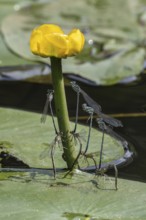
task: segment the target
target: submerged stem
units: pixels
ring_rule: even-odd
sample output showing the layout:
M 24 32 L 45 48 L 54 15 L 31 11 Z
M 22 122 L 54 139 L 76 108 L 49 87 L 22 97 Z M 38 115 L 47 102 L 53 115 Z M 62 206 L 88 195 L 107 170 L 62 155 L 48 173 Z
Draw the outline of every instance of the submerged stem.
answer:
M 71 169 L 74 163 L 76 156 L 74 142 L 72 138 L 69 121 L 69 118 L 67 106 L 65 93 L 63 76 L 62 71 L 61 59 L 60 58 L 50 57 L 51 61 L 52 79 L 53 81 L 54 93 L 55 109 L 59 127 L 59 130 L 61 135 L 63 147 L 63 151 L 64 151 L 63 157 L 65 160 L 67 164 L 68 169 Z

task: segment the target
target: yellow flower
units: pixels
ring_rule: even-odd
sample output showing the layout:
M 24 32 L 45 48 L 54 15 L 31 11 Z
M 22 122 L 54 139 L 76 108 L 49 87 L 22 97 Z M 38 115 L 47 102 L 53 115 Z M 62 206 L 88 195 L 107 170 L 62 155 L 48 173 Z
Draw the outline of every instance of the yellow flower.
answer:
M 51 57 L 64 58 L 68 56 L 73 56 L 79 53 L 80 53 L 83 48 L 85 40 L 84 36 L 79 29 L 74 29 L 67 35 L 65 34 L 59 26 L 51 24 L 44 24 L 33 30 L 30 39 L 30 48 L 32 52 L 36 55 L 38 55 L 44 57 Z

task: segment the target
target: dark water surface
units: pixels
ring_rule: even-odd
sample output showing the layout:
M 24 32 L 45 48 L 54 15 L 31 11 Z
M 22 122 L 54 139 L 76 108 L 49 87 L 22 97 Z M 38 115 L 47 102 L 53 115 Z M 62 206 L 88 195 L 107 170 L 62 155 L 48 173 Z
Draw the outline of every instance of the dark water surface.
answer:
M 125 85 L 121 84 L 113 86 L 91 86 L 80 83 L 78 83 L 81 87 L 84 90 L 96 101 L 102 106 L 103 112 L 108 114 L 112 114 L 116 116 L 121 120 L 125 127 L 116 129 L 116 131 L 128 140 L 133 145 L 136 156 L 131 164 L 123 168 L 119 169 L 119 177 L 146 182 L 146 116 L 145 112 L 146 100 L 146 79 L 145 75 L 142 75 L 141 79 L 137 82 Z M 35 83 L 30 83 L 22 81 L 0 81 L 0 107 L 8 107 L 30 111 L 42 113 L 43 108 L 46 98 L 46 92 L 48 88 L 52 88 L 52 86 L 50 85 Z M 68 103 L 69 113 L 72 120 L 75 115 L 76 101 L 76 94 L 72 90 L 70 86 L 66 86 L 66 92 Z M 85 114 L 80 107 L 79 116 L 85 116 Z M 86 119 L 81 117 L 80 120 L 81 123 L 86 123 Z M 85 103 L 81 96 L 81 103 Z M 138 113 L 136 117 L 134 114 Z

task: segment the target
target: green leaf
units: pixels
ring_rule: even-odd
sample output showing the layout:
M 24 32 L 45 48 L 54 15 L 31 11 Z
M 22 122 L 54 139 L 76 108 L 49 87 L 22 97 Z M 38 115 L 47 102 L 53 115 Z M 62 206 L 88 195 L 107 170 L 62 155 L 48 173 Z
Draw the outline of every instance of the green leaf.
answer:
M 9 220 L 30 219 L 43 220 L 47 219 L 58 220 L 74 220 L 79 219 L 83 220 L 94 219 L 120 219 L 124 220 L 145 219 L 146 217 L 145 203 L 146 193 L 146 184 L 134 181 L 118 179 L 118 191 L 114 190 L 114 178 L 108 178 L 104 180 L 104 189 L 100 189 L 99 178 L 93 176 L 93 175 L 80 172 L 76 172 L 72 178 L 63 179 L 60 173 L 55 181 L 50 175 L 38 175 L 37 173 L 33 175 L 26 173 L 21 174 L 17 173 L 9 173 L 9 176 L 7 180 L 0 181 L 1 190 L 0 203 L 0 218 Z
M 78 66 L 78 70 L 74 65 L 74 61 L 70 59 L 71 62 L 66 62 L 68 61 L 64 60 L 65 65 L 64 66 L 65 72 L 69 72 L 70 68 L 73 72 L 77 74 L 79 70 L 81 76 L 86 78 L 87 79 L 97 83 L 98 84 L 102 84 L 111 85 L 121 81 L 124 78 L 135 75 L 139 74 L 143 69 L 145 50 L 142 48 L 133 47 L 129 46 L 129 49 L 122 50 L 122 52 L 120 52 L 113 56 L 112 58 L 100 61 L 101 62 L 93 63 L 87 62 Z
M 5 43 L 1 32 L 0 37 L 0 66 L 8 66 L 21 65 L 31 63 L 33 62 L 27 61 L 19 56 L 15 54 L 10 51 Z M 3 20 L 3 19 L 12 13 L 19 8 L 20 8 L 20 0 L 9 0 L 7 1 L 0 1 L 0 26 Z M 22 3 L 22 0 L 21 1 Z
M 138 1 L 127 0 L 124 4 L 122 0 L 115 1 L 116 3 L 110 0 L 99 1 L 89 0 L 76 0 L 73 2 L 70 0 L 50 1 L 47 3 L 43 3 L 39 2 L 22 8 L 21 9 L 5 18 L 2 23 L 2 30 L 6 43 L 11 50 L 20 56 L 26 59 L 47 63 L 49 63 L 49 59 L 44 59 L 38 56 L 32 55 L 29 48 L 29 40 L 32 29 L 37 26 L 43 23 L 55 23 L 61 26 L 67 34 L 73 27 L 76 22 L 78 28 L 85 32 L 86 42 L 85 48 L 79 56 L 65 60 L 63 68 L 64 72 L 75 73 L 85 78 L 93 81 L 97 84 L 107 84 L 109 85 L 114 84 L 122 80 L 123 78 L 139 74 L 143 68 L 143 61 L 145 57 L 145 49 L 138 46 L 145 37 L 144 27 L 143 29 L 138 22 L 138 12 L 143 4 Z M 122 7 L 122 11 L 118 9 Z M 62 7 L 63 4 L 67 7 Z M 114 57 L 113 54 L 117 54 Z M 108 59 L 104 59 L 108 56 Z
M 48 156 L 43 159 L 40 159 L 40 155 L 46 148 L 49 151 L 49 146 L 47 145 L 52 143 L 55 137 L 55 132 L 52 123 L 52 119 L 48 116 L 47 120 L 45 124 L 41 124 L 40 121 L 41 115 L 39 114 L 26 112 L 22 111 L 7 109 L 0 108 L 0 122 L 1 120 L 0 129 L 1 130 L 0 137 L 0 143 L 7 141 L 13 146 L 10 152 L 12 155 L 16 156 L 27 164 L 31 167 L 44 168 L 52 168 L 51 159 L 48 152 L 47 154 Z M 123 154 L 123 148 L 120 142 L 112 138 L 108 135 L 105 135 L 104 151 L 103 162 L 108 162 L 120 158 Z M 89 149 L 89 153 L 96 152 L 96 159 L 98 164 L 99 154 L 102 137 L 102 133 L 96 129 L 92 129 L 91 136 L 91 140 Z M 62 160 L 62 155 L 63 151 L 56 146 L 55 155 L 55 161 L 56 167 L 63 168 L 67 167 L 63 159 Z M 86 141 L 88 133 L 88 127 L 79 125 L 78 130 Z M 87 167 L 87 163 L 85 163 L 84 158 L 81 158 L 81 164 Z M 89 165 L 94 165 L 93 161 L 89 160 Z M 83 139 L 83 147 L 85 147 L 86 143 Z M 71 123 L 72 130 L 75 123 Z M 77 153 L 79 150 L 79 146 L 77 146 Z
M 79 219 L 83 220 L 92 219 L 145 219 L 146 215 L 145 204 L 145 199 L 146 185 L 140 182 L 118 179 L 118 190 L 115 190 L 115 179 L 107 176 L 95 176 L 78 170 L 72 175 L 68 175 L 64 179 L 65 171 L 57 172 L 56 180 L 54 180 L 51 171 L 44 169 L 45 168 L 51 167 L 50 158 L 42 160 L 40 160 L 39 156 L 46 146 L 42 143 L 50 143 L 55 136 L 51 118 L 48 116 L 45 124 L 40 124 L 40 114 L 10 109 L 0 108 L 0 146 L 7 149 L 11 155 L 17 157 L 34 168 L 34 169 L 27 169 L 28 172 L 0 172 L 0 185 L 1 189 L 0 204 L 0 219 L 14 220 L 25 219 L 45 220 L 46 219 L 61 220 L 65 219 L 72 220 Z M 109 136 L 105 134 L 104 154 L 103 161 L 108 161 L 119 157 L 124 153 L 120 143 Z M 102 133 L 93 128 L 90 147 L 90 152 L 94 151 L 99 151 Z M 56 148 L 55 158 L 56 166 L 61 168 L 66 166 L 61 157 L 62 153 L 59 148 Z M 78 130 L 83 130 L 88 131 L 87 127 L 79 125 Z M 73 127 L 73 123 L 71 123 L 71 127 Z M 35 169 L 36 167 L 42 169 Z

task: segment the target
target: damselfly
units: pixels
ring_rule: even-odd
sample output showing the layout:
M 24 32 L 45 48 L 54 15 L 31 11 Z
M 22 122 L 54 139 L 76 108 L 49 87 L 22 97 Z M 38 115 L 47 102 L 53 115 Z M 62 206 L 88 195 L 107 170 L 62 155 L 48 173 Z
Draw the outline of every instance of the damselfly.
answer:
M 79 143 L 79 151 L 77 156 L 72 166 L 71 171 L 73 169 L 76 163 L 77 163 L 80 156 L 82 152 L 82 144 L 83 146 L 82 142 L 86 142 L 85 136 L 86 132 L 85 130 L 81 130 L 80 132 L 74 132 L 74 130 L 70 132 L 73 136 L 74 140 L 75 146 Z
M 79 103 L 80 91 L 80 87 L 76 84 L 75 84 L 74 80 L 73 82 L 70 82 L 73 89 L 77 94 L 76 108 L 76 115 L 75 122 L 75 126 L 73 130 L 74 133 L 76 133 L 77 126 L 78 122 L 78 117 Z
M 118 141 L 120 141 L 124 148 L 125 149 L 127 149 L 128 145 L 128 142 L 121 136 L 112 129 L 113 128 L 104 123 L 103 119 L 101 118 L 97 118 L 96 121 L 98 124 L 99 129 L 102 131 L 103 131 L 108 134 L 114 138 Z
M 101 106 L 95 101 L 82 89 L 77 85 L 75 81 L 71 82 L 72 87 L 77 94 L 80 93 L 81 93 L 87 104 L 94 109 L 94 111 L 98 116 L 99 117 L 103 119 L 103 121 L 104 121 L 108 124 L 114 127 L 121 127 L 123 126 L 121 122 L 122 121 L 120 121 L 117 119 L 111 117 L 103 113 L 102 110 Z
M 50 111 L 51 115 L 54 128 L 56 134 L 58 134 L 54 118 L 54 116 L 52 107 L 52 103 L 54 90 L 48 90 L 47 95 L 45 96 L 47 96 L 45 105 L 43 111 L 43 113 L 41 117 L 41 123 L 45 123 L 47 115 L 48 109 L 49 107 L 50 109 Z
M 83 154 L 85 155 L 87 153 L 89 145 L 90 138 L 91 134 L 92 124 L 93 119 L 94 109 L 91 107 L 87 106 L 87 104 L 83 104 L 82 106 L 83 110 L 89 114 L 89 116 L 88 120 L 90 120 L 89 128 L 87 141 L 84 153 Z
M 75 132 L 74 134 L 74 131 L 69 132 L 72 134 L 72 135 L 74 139 L 75 147 L 78 143 L 80 138 L 80 141 L 86 142 L 86 137 L 85 139 L 86 133 L 87 132 L 83 129 L 79 132 Z
M 103 147 L 104 143 L 104 135 L 106 127 L 107 127 L 104 122 L 100 117 L 97 121 L 98 124 L 100 129 L 102 130 L 102 138 L 100 150 L 99 166 L 99 170 L 100 170 L 102 161 Z
M 72 165 L 71 171 L 72 169 L 73 171 L 73 169 L 76 164 L 77 162 L 78 164 L 78 160 L 82 152 L 82 142 L 80 138 L 81 137 L 78 137 L 79 147 L 79 151 L 77 156 Z
M 97 118 L 96 120 L 100 129 L 101 129 L 103 133 L 102 137 L 100 153 L 99 164 L 98 168 L 96 170 L 96 174 L 98 175 L 102 175 L 102 176 L 106 174 L 104 173 L 108 171 L 108 169 L 114 168 L 115 172 L 115 188 L 117 191 L 117 184 L 118 172 L 117 168 L 115 164 L 111 164 L 109 163 L 106 168 L 103 168 L 101 167 L 102 163 L 103 146 L 104 142 L 104 136 L 105 132 L 109 134 L 119 141 L 121 141 L 121 142 L 125 149 L 127 149 L 127 145 L 128 145 L 127 141 L 125 139 L 115 132 L 114 132 L 112 128 L 111 128 L 107 125 L 105 123 L 102 118 Z
M 107 177 L 107 176 L 106 172 L 110 169 L 114 168 L 115 172 L 115 190 L 118 190 L 118 170 L 115 164 L 108 164 L 107 167 L 102 168 L 98 169 L 100 168 L 97 169 L 95 174 L 97 175 L 99 181 L 99 177 L 104 177 L 104 183 L 105 181 L 105 177 Z
M 98 166 L 97 168 L 97 163 L 95 157 L 97 157 L 99 154 L 99 152 L 87 153 L 86 154 L 83 152 L 80 154 L 83 156 L 87 163 L 87 166 L 89 166 L 89 161 L 87 160 L 91 159 L 93 162 L 95 166 L 95 170 L 97 170 Z
M 54 158 L 55 150 L 55 149 L 58 144 L 58 147 L 61 147 L 62 145 L 61 135 L 59 134 L 57 134 L 52 143 L 47 145 L 47 149 L 46 147 L 45 149 L 40 155 L 40 159 L 43 159 L 50 155 L 52 162 L 54 177 L 55 179 L 56 175 L 56 171 Z

